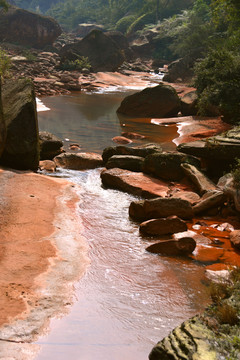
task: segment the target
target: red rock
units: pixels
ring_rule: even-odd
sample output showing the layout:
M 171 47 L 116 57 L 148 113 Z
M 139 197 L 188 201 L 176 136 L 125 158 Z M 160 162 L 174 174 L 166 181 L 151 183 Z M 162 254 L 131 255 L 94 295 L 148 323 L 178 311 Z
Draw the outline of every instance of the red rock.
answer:
M 103 170 L 101 174 L 101 178 L 104 186 L 116 189 L 130 193 L 135 195 L 144 197 L 148 198 L 161 197 L 165 197 L 169 189 L 167 183 L 144 174 L 141 172 L 134 172 L 117 168 L 107 170 Z
M 54 160 L 57 166 L 74 170 L 81 170 L 92 169 L 103 166 L 102 165 L 102 159 L 101 155 L 93 153 L 64 153 L 55 157 Z
M 122 134 L 122 136 L 127 138 L 130 139 L 143 139 L 146 137 L 144 136 L 136 133 L 128 132 L 122 132 L 121 136 Z
M 170 217 L 158 219 L 152 219 L 144 222 L 140 224 L 140 230 L 143 234 L 150 235 L 160 235 L 171 234 L 181 232 L 187 230 L 187 224 L 182 220 L 176 216 L 172 216 Z
M 46 170 L 48 172 L 55 172 L 56 168 L 56 165 L 54 161 L 48 160 L 44 160 L 39 162 L 39 166 L 40 170 Z
M 134 220 L 138 220 L 142 221 L 164 217 L 172 216 L 175 215 L 183 219 L 191 219 L 193 216 L 193 212 L 191 204 L 188 201 L 176 198 L 158 198 L 149 200 L 142 201 L 133 201 L 130 205 L 129 210 L 129 214 Z
M 175 189 L 171 192 L 171 196 L 185 200 L 189 201 L 192 205 L 193 205 L 200 200 L 200 196 L 194 192 L 190 191 L 184 191 L 179 189 Z
M 123 144 L 129 144 L 133 142 L 129 139 L 125 137 L 121 136 L 117 136 L 113 138 L 112 137 L 112 141 L 116 142 L 114 143 Z

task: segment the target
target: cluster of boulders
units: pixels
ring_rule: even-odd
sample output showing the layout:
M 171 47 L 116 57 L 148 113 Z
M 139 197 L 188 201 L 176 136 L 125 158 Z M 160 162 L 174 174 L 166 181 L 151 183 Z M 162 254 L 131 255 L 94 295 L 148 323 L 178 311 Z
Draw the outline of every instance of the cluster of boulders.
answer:
M 203 237 L 199 238 L 195 232 L 188 230 L 187 223 L 191 223 L 194 217 L 221 215 L 223 217 L 236 214 L 239 209 L 238 191 L 235 187 L 233 178 L 231 174 L 225 175 L 219 179 L 217 185 L 202 172 L 200 162 L 198 158 L 178 152 L 163 152 L 160 146 L 149 144 L 139 147 L 116 146 L 104 149 L 102 156 L 98 154 L 75 151 L 67 152 L 62 150 L 63 143 L 53 135 L 45 132 L 40 134 L 40 150 L 41 160 L 39 164 L 40 169 L 47 172 L 56 171 L 56 168 L 64 168 L 76 170 L 83 170 L 106 166 L 101 172 L 102 183 L 107 188 L 113 188 L 139 196 L 146 199 L 131 202 L 129 209 L 129 216 L 135 221 L 139 222 L 139 229 L 142 236 L 155 239 L 164 237 L 164 239 L 153 244 L 146 249 L 150 252 L 171 256 L 183 256 L 190 255 L 197 245 L 199 240 L 211 243 L 209 239 Z M 236 248 L 240 248 L 240 231 L 228 226 L 232 245 Z
M 129 209 L 129 214 L 132 219 L 141 223 L 140 228 L 141 233 L 150 236 L 171 235 L 188 230 L 185 220 L 191 221 L 194 216 L 208 215 L 212 216 L 221 214 L 225 216 L 230 215 L 238 209 L 237 190 L 234 186 L 232 175 L 222 177 L 217 184 L 210 180 L 202 171 L 199 159 L 179 152 L 163 152 L 159 146 L 148 145 L 143 147 L 130 148 L 125 146 L 110 147 L 105 149 L 102 156 L 106 168 L 101 173 L 102 182 L 104 186 L 128 192 L 149 199 L 132 202 Z M 150 247 L 149 251 L 170 254 L 172 248 L 172 254 L 185 254 L 193 251 L 196 245 L 195 238 L 184 233 L 182 236 L 162 242 Z M 186 242 L 186 249 L 184 249 L 184 242 Z
M 35 92 L 37 96 L 49 96 L 63 94 L 68 94 L 72 91 L 80 91 L 82 87 L 79 81 L 80 73 L 79 71 L 75 71 L 59 70 L 60 56 L 54 52 L 45 52 L 32 49 L 30 53 L 26 53 L 22 50 L 11 49 L 7 51 L 11 57 L 11 71 L 12 77 L 17 78 L 27 77 L 34 82 Z M 90 76 L 87 71 L 87 74 L 81 73 L 82 80 L 83 84 L 86 77 L 86 83 L 90 83 Z

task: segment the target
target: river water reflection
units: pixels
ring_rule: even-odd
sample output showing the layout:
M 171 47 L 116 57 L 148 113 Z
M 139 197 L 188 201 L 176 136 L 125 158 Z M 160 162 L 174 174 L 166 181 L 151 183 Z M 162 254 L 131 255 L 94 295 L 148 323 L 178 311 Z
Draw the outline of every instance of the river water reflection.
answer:
M 204 283 L 204 268 L 190 260 L 156 256 L 145 251 L 151 240 L 142 238 L 139 234 L 138 224 L 131 221 L 128 216 L 128 207 L 134 197 L 114 190 L 106 190 L 101 187 L 100 169 L 80 172 L 64 170 L 60 171 L 59 176 L 67 177 L 77 185 L 80 196 L 79 210 L 84 229 L 84 236 L 89 245 L 89 254 L 91 263 L 84 276 L 76 286 L 76 301 L 69 314 L 61 319 L 52 321 L 50 334 L 38 340 L 42 350 L 36 360 L 48 360 L 54 358 L 61 360 L 146 360 L 153 345 L 184 320 L 202 310 L 209 300 Z M 172 148 L 171 140 L 176 134 L 176 129 L 169 127 L 163 127 L 163 134 L 159 134 L 159 127 L 143 121 L 140 127 L 140 120 L 120 119 L 114 114 L 124 94 L 84 94 L 72 96 L 47 98 L 42 102 L 52 110 L 40 114 L 40 129 L 50 131 L 62 138 L 68 138 L 73 142 L 78 142 L 83 150 L 101 152 L 104 147 L 111 145 L 111 138 L 122 133 L 125 124 L 128 130 L 148 136 L 147 142 L 157 141 Z
M 44 105 L 52 110 L 38 113 L 39 121 L 39 127 L 41 131 L 49 131 L 56 135 L 62 140 L 69 139 L 71 143 L 78 143 L 83 151 L 89 151 L 101 153 L 104 148 L 110 146 L 114 145 L 112 138 L 119 135 L 123 132 L 135 132 L 140 134 L 146 136 L 146 139 L 140 141 L 140 143 L 145 143 L 154 142 L 161 143 L 165 149 L 174 149 L 175 145 L 172 143 L 172 139 L 177 136 L 177 129 L 176 125 L 166 126 L 161 126 L 151 123 L 151 119 L 146 119 L 130 118 L 117 114 L 116 111 L 124 97 L 131 93 L 113 92 L 108 93 L 78 93 L 67 96 L 48 97 L 42 99 Z M 64 141 L 67 149 L 68 142 Z M 139 145 L 138 142 L 131 145 Z

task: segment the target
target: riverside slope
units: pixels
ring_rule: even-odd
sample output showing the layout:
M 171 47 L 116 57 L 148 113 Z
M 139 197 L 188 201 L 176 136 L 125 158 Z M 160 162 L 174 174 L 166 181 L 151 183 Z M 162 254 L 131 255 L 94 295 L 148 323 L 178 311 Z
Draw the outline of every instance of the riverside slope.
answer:
M 81 224 L 76 214 L 75 209 L 78 198 L 71 183 L 61 179 L 54 179 L 29 172 L 21 172 L 0 170 L 1 196 L 2 201 L 0 211 L 1 221 L 1 256 L 0 269 L 1 273 L 0 288 L 0 358 L 23 359 L 32 359 L 39 349 L 38 345 L 30 344 L 42 334 L 49 324 L 49 318 L 66 312 L 73 301 L 73 283 L 83 274 L 88 263 L 88 259 L 86 255 L 87 248 L 81 234 Z

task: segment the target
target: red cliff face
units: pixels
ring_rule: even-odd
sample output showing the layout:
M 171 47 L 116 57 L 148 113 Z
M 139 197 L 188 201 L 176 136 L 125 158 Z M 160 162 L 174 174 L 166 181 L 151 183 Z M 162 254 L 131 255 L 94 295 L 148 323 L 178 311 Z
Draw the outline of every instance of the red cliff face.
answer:
M 62 33 L 61 29 L 58 23 L 52 18 L 40 15 L 18 8 L 14 7 L 10 7 L 8 11 L 0 10 L 0 41 L 3 41 L 17 44 L 39 48 L 42 48 L 47 45 L 52 44 L 57 37 Z

